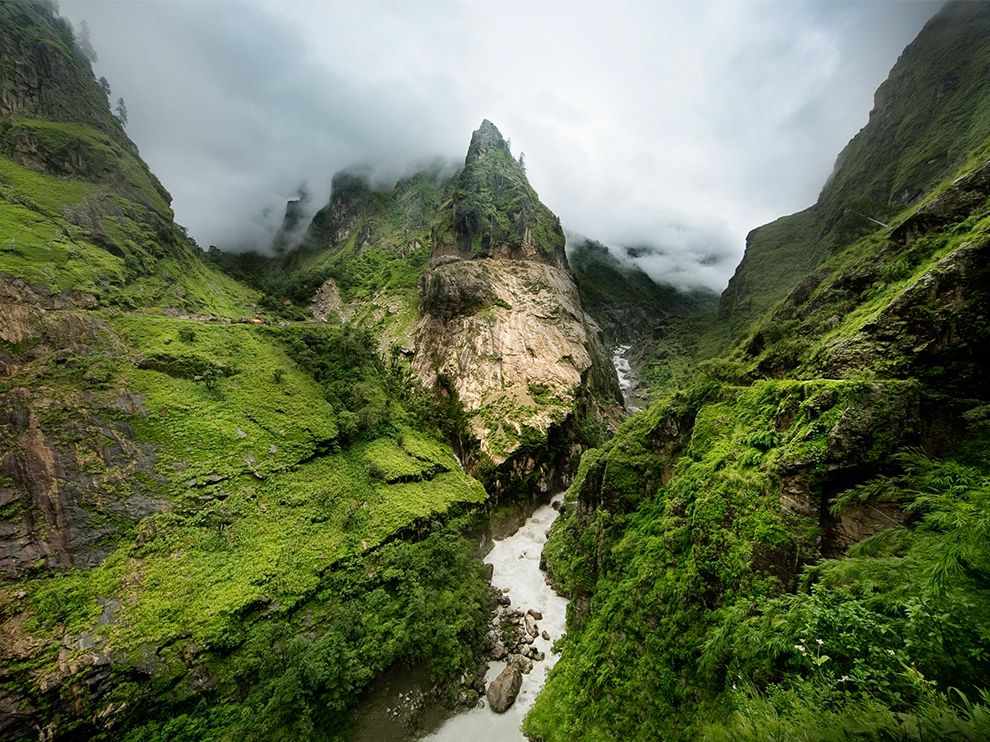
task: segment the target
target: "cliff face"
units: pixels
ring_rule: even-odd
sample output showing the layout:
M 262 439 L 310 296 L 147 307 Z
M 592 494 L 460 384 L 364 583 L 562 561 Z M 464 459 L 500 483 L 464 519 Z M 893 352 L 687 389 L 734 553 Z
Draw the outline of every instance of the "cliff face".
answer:
M 546 449 L 554 428 L 573 428 L 579 418 L 602 416 L 595 398 L 614 404 L 619 400 L 614 373 L 586 316 L 564 253 L 564 238 L 557 219 L 537 198 L 497 128 L 486 120 L 472 137 L 464 168 L 453 182 L 433 235 L 433 254 L 421 284 L 423 319 L 417 327 L 412 369 L 425 387 L 454 395 L 467 414 L 469 431 L 477 439 L 481 453 L 497 467 L 513 470 L 512 455 Z M 560 450 L 541 454 L 536 471 L 526 471 L 534 462 L 521 467 L 539 492 L 561 486 L 561 474 L 574 465 L 583 442 L 572 432 Z

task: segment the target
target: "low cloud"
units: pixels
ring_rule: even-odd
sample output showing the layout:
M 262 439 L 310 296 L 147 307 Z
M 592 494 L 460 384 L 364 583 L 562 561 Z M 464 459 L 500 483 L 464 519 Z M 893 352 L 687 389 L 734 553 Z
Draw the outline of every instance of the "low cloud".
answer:
M 176 2 L 108 3 L 97 0 L 61 0 L 62 13 L 78 26 L 86 19 L 99 60 L 93 66 L 128 103 L 130 135 L 173 196 L 176 215 L 200 244 L 242 249 L 270 245 L 289 201 L 306 182 L 311 211 L 325 203 L 334 171 L 365 162 L 384 185 L 433 157 L 462 162 L 472 129 L 490 117 L 526 156 L 529 179 L 566 227 L 612 245 L 654 245 L 660 252 L 640 262 L 651 275 L 674 286 L 722 288 L 739 260 L 749 229 L 813 203 L 841 147 L 866 122 L 874 91 L 904 47 L 939 6 L 933 2 L 663 3 L 408 3 Z

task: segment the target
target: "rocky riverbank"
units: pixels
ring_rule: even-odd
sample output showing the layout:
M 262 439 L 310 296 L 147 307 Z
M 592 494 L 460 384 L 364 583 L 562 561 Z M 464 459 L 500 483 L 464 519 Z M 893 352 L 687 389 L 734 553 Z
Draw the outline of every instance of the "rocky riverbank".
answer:
M 488 633 L 489 645 L 487 668 L 483 677 L 465 678 L 458 694 L 458 702 L 469 709 L 447 720 L 429 739 L 441 742 L 477 738 L 495 741 L 524 739 L 519 729 L 523 717 L 543 686 L 548 672 L 558 658 L 552 651 L 552 644 L 564 633 L 567 601 L 552 590 L 540 565 L 547 532 L 558 513 L 559 501 L 537 508 L 517 531 L 495 541 L 485 560 L 491 571 L 493 610 Z

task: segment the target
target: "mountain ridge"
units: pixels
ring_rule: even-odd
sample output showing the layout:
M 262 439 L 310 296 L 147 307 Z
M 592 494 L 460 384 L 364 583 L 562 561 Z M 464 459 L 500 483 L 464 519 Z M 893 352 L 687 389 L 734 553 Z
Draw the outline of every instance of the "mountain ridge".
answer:
M 709 348 L 725 350 L 745 336 L 753 319 L 782 299 L 815 264 L 843 244 L 876 228 L 869 218 L 884 222 L 956 173 L 980 144 L 990 138 L 990 112 L 987 108 L 987 78 L 983 71 L 990 53 L 986 40 L 990 31 L 990 7 L 986 3 L 957 1 L 947 3 L 900 56 L 887 79 L 878 89 L 868 123 L 850 141 L 836 159 L 836 165 L 813 206 L 755 229 L 747 236 L 744 256 L 723 294 L 719 315 L 720 327 L 709 332 Z M 957 46 L 971 50 L 965 59 L 944 51 Z

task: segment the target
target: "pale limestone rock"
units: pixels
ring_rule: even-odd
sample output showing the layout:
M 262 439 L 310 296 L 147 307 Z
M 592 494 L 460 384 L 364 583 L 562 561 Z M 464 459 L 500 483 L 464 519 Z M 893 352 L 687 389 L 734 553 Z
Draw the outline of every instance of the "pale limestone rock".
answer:
M 454 390 L 469 416 L 472 433 L 478 437 L 483 451 L 498 465 L 519 447 L 525 427 L 543 435 L 572 411 L 586 371 L 593 365 L 588 349 L 591 338 L 571 272 L 542 262 L 501 258 L 462 260 L 445 256 L 435 261 L 423 279 L 423 318 L 416 330 L 413 372 L 428 389 L 445 383 Z

